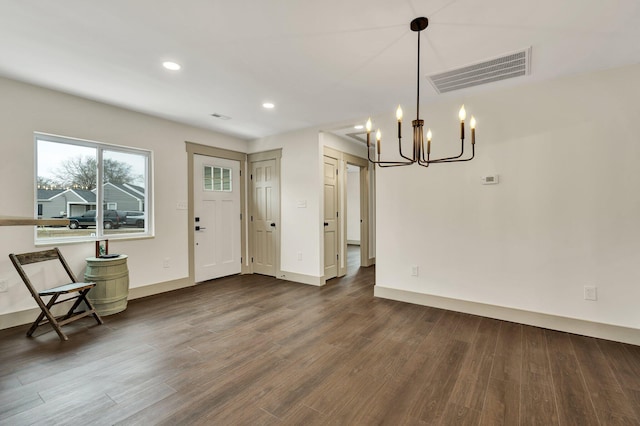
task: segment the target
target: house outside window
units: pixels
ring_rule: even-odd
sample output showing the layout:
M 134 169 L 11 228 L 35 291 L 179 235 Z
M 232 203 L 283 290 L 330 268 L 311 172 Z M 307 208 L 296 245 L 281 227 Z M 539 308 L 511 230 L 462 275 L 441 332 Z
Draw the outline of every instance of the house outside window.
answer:
M 151 171 L 152 152 L 145 150 L 40 133 L 35 133 L 36 161 L 35 183 L 36 187 L 36 215 L 41 218 L 66 218 L 70 220 L 69 227 L 38 227 L 36 231 L 36 243 L 76 240 L 80 241 L 110 238 L 138 237 L 152 234 Z M 136 220 L 126 221 L 129 215 Z

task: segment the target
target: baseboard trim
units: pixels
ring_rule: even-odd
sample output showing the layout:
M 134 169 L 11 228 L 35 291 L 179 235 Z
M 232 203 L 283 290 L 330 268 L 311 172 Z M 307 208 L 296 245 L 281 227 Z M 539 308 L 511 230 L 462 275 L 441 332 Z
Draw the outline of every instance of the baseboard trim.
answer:
M 170 281 L 139 287 L 129 289 L 127 300 L 131 300 L 188 287 L 193 285 L 188 278 Z M 20 311 L 3 314 L 0 315 L 0 330 L 33 323 L 41 310 L 37 307 Z M 62 312 L 71 307 L 71 301 L 57 306 L 55 313 Z
M 316 286 L 321 286 L 325 284 L 323 277 L 319 277 L 302 274 L 285 271 L 280 271 L 278 278 L 281 279 L 294 282 Z
M 129 289 L 128 300 L 132 300 L 149 296 L 193 286 L 195 285 L 187 278 L 182 278 L 184 279 L 173 280 L 140 287 L 131 288 Z
M 363 265 L 360 266 L 367 267 L 371 266 L 375 264 L 376 259 L 377 258 L 373 257 L 368 259 L 367 260 Z
M 0 330 L 33 323 L 41 311 L 38 307 L 26 310 L 8 313 L 0 315 Z
M 598 338 L 636 345 L 640 345 L 640 329 L 632 328 L 589 321 L 505 307 L 455 299 L 432 295 L 384 287 L 376 285 L 374 289 L 374 296 L 392 300 L 466 313 L 518 323 Z

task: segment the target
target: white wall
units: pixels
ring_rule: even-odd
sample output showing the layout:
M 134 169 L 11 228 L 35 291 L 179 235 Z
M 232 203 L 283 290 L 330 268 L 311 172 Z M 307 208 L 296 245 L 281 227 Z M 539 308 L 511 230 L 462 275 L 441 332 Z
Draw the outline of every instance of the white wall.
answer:
M 248 142 L 209 131 L 192 127 L 6 79 L 0 77 L 0 115 L 3 119 L 0 128 L 0 192 L 3 198 L 0 215 L 34 217 L 34 151 L 33 132 L 36 131 L 152 150 L 154 154 L 154 199 L 156 236 L 152 239 L 110 241 L 110 251 L 129 254 L 130 288 L 185 278 L 188 274 L 187 229 L 187 210 L 176 210 L 176 202 L 187 202 L 187 161 L 184 141 L 189 141 L 244 152 Z M 23 310 L 36 306 L 8 259 L 8 253 L 35 251 L 33 227 L 0 227 L 0 279 L 9 279 L 9 292 L 0 294 L 0 315 Z M 84 272 L 84 259 L 93 255 L 94 247 L 92 242 L 60 245 L 63 253 L 76 273 L 81 276 Z M 170 258 L 171 268 L 162 268 L 164 258 Z
M 376 286 L 505 307 L 640 329 L 640 142 L 638 136 L 640 112 L 640 64 L 613 70 L 583 75 L 476 96 L 464 100 L 467 110 L 478 118 L 477 158 L 469 163 L 437 165 L 425 169 L 415 166 L 377 170 L 377 255 Z M 454 152 L 458 146 L 456 117 L 459 106 L 448 101 L 424 108 L 423 114 L 434 133 L 433 152 L 437 155 Z M 583 300 L 584 285 L 598 286 L 598 301 Z M 492 186 L 480 184 L 480 176 L 499 173 L 501 183 Z M 393 122 L 380 120 L 389 135 L 394 134 Z M 419 265 L 419 277 L 410 277 L 411 265 Z
M 358 157 L 365 159 L 367 158 L 366 144 L 339 136 L 330 132 L 323 132 L 320 133 L 320 140 L 321 145 Z
M 323 274 L 323 269 L 320 263 L 321 207 L 320 156 L 318 148 L 318 129 L 306 129 L 250 141 L 249 148 L 251 153 L 266 151 L 273 149 L 282 148 L 281 172 L 281 269 L 284 274 L 291 273 L 320 278 Z M 299 201 L 306 201 L 306 208 L 297 207 Z M 302 253 L 302 259 L 298 261 L 297 252 Z

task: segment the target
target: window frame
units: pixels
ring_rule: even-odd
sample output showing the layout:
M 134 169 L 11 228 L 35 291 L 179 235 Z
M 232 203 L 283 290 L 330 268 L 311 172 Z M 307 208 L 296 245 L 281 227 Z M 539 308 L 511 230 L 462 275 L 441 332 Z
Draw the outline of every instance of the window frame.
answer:
M 38 219 L 38 162 L 39 158 L 38 141 L 56 143 L 75 146 L 92 148 L 96 150 L 96 162 L 97 166 L 96 177 L 96 222 L 95 233 L 81 236 L 38 238 L 38 228 L 34 227 L 34 244 L 39 245 L 44 245 L 92 241 L 108 239 L 134 239 L 154 237 L 153 168 L 153 151 L 145 149 L 107 143 L 39 132 L 34 132 L 34 217 Z M 144 184 L 145 228 L 137 228 L 140 232 L 129 232 L 121 234 L 113 233 L 104 234 L 104 210 L 108 204 L 113 204 L 113 202 L 105 203 L 104 198 L 104 169 L 103 155 L 105 151 L 143 156 L 144 160 Z

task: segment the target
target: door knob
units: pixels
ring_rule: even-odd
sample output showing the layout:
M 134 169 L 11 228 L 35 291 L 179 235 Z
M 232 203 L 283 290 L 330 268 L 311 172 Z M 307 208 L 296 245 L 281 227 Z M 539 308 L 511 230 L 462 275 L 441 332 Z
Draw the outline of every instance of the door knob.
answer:
M 324 226 L 326 227 L 330 225 L 329 224 L 328 222 L 324 222 Z
M 270 226 L 272 227 L 276 227 L 276 224 L 275 223 L 271 223 Z
M 205 227 L 195 226 L 195 231 L 198 231 L 206 229 Z

